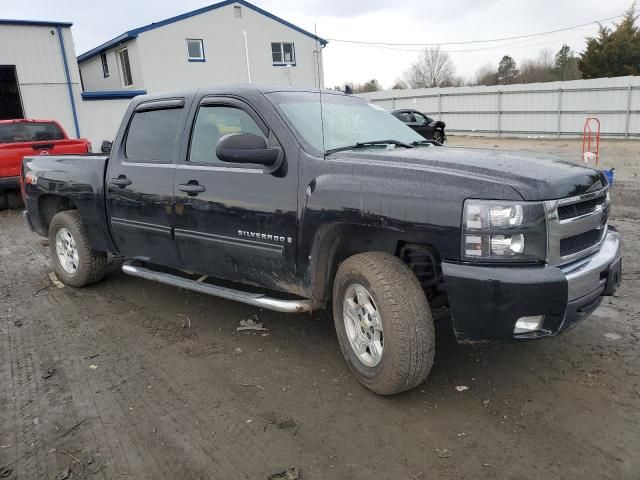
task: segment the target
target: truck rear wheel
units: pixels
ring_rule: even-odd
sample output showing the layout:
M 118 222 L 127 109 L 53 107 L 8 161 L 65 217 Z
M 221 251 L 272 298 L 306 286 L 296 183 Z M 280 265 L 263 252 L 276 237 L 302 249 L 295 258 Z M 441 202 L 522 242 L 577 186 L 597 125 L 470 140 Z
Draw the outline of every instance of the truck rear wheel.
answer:
M 335 327 L 342 352 L 355 377 L 365 386 L 374 392 L 383 395 L 395 394 L 416 387 L 426 379 L 432 367 L 435 350 L 435 332 L 430 308 L 423 290 L 412 271 L 398 258 L 383 252 L 371 252 L 352 256 L 341 264 L 335 277 L 333 289 L 333 307 Z
M 64 284 L 75 287 L 80 287 L 97 282 L 103 278 L 107 269 L 107 253 L 93 250 L 90 245 L 78 211 L 72 210 L 58 213 L 52 219 L 49 229 L 49 241 L 50 251 L 56 275 Z

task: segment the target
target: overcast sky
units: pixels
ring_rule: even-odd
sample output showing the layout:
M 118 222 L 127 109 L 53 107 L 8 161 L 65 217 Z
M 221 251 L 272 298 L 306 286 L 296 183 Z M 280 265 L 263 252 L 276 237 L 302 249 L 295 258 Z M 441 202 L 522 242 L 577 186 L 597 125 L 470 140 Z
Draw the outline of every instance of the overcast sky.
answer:
M 257 0 L 253 3 L 313 33 L 315 25 L 319 36 L 329 39 L 398 43 L 431 43 L 460 42 L 510 37 L 560 29 L 622 14 L 631 5 L 631 0 L 608 0 L 604 2 L 589 0 L 452 0 L 444 1 L 406 0 Z M 60 20 L 72 22 L 76 51 L 80 54 L 130 29 L 186 12 L 216 2 L 205 0 L 112 0 L 106 2 L 93 2 L 85 0 L 27 0 L 17 1 L 2 0 L 0 15 L 5 18 Z M 330 41 L 324 51 L 325 69 L 325 82 L 327 86 L 341 85 L 348 81 L 362 82 L 375 77 L 386 87 L 390 87 L 416 57 L 419 47 L 408 46 L 383 48 Z M 442 46 L 443 50 L 450 51 L 459 75 L 470 78 L 482 64 L 491 63 L 496 64 L 503 55 L 509 54 L 519 62 L 524 58 L 536 56 L 541 48 L 550 48 L 554 53 L 566 42 L 578 53 L 584 48 L 585 37 L 596 33 L 597 25 L 591 25 L 579 29 L 528 39 L 476 44 Z

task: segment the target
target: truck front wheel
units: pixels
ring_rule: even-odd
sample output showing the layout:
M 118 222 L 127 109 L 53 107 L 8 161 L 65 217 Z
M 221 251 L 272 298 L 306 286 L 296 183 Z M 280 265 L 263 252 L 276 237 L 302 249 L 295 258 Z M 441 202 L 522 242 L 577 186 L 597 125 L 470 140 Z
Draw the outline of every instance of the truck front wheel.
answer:
M 50 251 L 56 275 L 64 284 L 75 287 L 80 287 L 94 283 L 102 279 L 107 271 L 107 253 L 93 250 L 90 245 L 78 211 L 72 210 L 58 213 L 52 219 L 49 229 L 49 241 Z
M 432 366 L 435 350 L 435 332 L 430 308 L 422 287 L 409 267 L 396 257 L 382 252 L 370 252 L 352 256 L 341 264 L 335 277 L 333 289 L 333 307 L 335 327 L 342 352 L 352 372 L 361 383 L 374 392 L 383 395 L 395 394 L 416 387 L 426 379 Z

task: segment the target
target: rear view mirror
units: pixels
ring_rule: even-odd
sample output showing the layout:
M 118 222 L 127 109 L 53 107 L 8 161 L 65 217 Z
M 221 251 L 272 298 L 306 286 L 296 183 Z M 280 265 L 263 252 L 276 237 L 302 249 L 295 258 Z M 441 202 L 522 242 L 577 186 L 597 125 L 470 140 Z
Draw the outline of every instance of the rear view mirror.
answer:
M 257 164 L 267 166 L 275 166 L 280 157 L 281 149 L 277 148 L 268 147 L 266 139 L 261 136 L 249 133 L 238 133 L 234 134 L 228 134 L 221 137 L 216 146 L 216 156 L 222 161 L 234 163 L 240 163 Z

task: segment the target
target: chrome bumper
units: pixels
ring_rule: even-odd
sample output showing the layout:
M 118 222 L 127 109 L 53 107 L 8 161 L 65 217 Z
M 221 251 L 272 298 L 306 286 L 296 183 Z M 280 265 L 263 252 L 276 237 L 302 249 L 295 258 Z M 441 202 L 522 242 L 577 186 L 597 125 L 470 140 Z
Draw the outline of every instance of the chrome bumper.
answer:
M 621 258 L 621 253 L 620 249 L 621 241 L 621 237 L 619 233 L 611 228 L 609 228 L 601 245 L 599 250 L 590 256 L 565 266 L 559 267 L 565 275 L 568 286 L 568 302 L 574 301 L 602 288 L 604 292 L 607 289 L 611 267 L 616 264 Z

